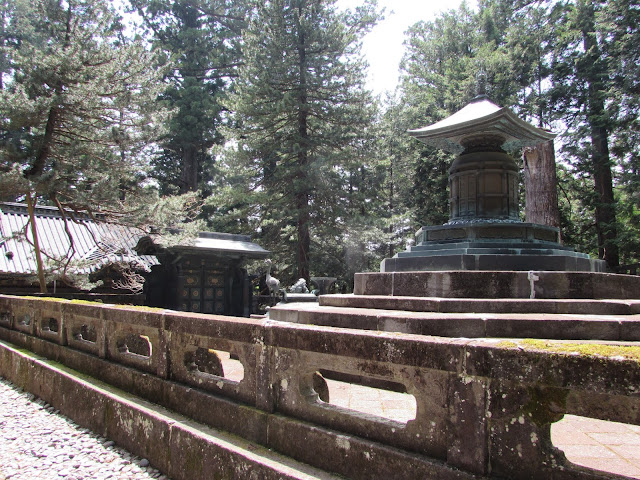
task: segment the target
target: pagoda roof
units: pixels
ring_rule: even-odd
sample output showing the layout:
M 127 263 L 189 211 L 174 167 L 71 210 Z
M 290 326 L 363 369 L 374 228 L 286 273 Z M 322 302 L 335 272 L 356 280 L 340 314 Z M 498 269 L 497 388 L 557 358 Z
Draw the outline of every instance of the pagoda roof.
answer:
M 508 150 L 534 145 L 552 139 L 557 135 L 547 130 L 541 129 L 521 119 L 506 107 L 501 107 L 490 101 L 486 95 L 479 95 L 460 110 L 448 117 L 431 125 L 408 131 L 409 134 L 424 143 L 452 153 L 461 153 L 464 149 L 463 143 L 466 138 L 482 136 L 498 136 L 505 139 L 501 146 Z

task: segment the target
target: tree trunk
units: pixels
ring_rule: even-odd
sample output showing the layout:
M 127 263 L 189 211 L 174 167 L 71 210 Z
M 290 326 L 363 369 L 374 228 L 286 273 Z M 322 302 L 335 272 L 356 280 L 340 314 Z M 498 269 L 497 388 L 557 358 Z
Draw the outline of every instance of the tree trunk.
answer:
M 309 258 L 310 244 L 309 221 L 309 195 L 303 192 L 297 194 L 296 202 L 297 200 L 298 217 L 297 222 L 298 244 L 297 258 L 298 272 L 298 277 L 303 278 L 308 282 L 310 277 Z
M 198 165 L 197 152 L 194 145 L 188 144 L 183 147 L 182 152 L 182 165 L 180 183 L 180 193 L 185 193 L 197 190 L 198 188 Z
M 608 135 L 606 128 L 592 126 L 593 170 L 594 187 L 597 193 L 597 201 L 595 209 L 596 227 L 598 237 L 599 257 L 606 261 L 608 268 L 612 270 L 619 266 L 619 251 L 617 243 L 617 227 L 616 208 L 612 182 L 612 177 L 607 139 Z
M 619 251 L 617 243 L 617 233 L 616 202 L 614 197 L 610 155 L 608 145 L 608 139 L 609 131 L 607 123 L 607 113 L 605 107 L 605 98 L 607 87 L 605 83 L 607 76 L 606 70 L 595 32 L 595 8 L 591 0 L 579 4 L 583 14 L 582 33 L 583 46 L 587 56 L 587 61 L 582 62 L 582 75 L 588 86 L 588 99 L 587 119 L 592 145 L 591 154 L 594 185 L 597 196 L 595 208 L 596 227 L 598 239 L 599 257 L 605 260 L 608 268 L 612 270 L 619 265 Z
M 298 278 L 304 278 L 308 284 L 310 277 L 310 239 L 309 226 L 310 218 L 309 209 L 309 187 L 307 179 L 307 172 L 309 160 L 308 104 L 307 91 L 307 65 L 305 36 L 302 25 L 298 24 L 298 35 L 299 83 L 298 112 L 298 132 L 300 139 L 300 147 L 297 157 L 297 173 L 295 183 L 295 196 L 297 212 L 297 260 Z M 302 17 L 302 6 L 299 6 L 300 17 Z
M 36 259 L 38 279 L 41 293 L 48 293 L 44 272 L 42 258 L 37 231 L 34 203 L 31 196 L 31 192 L 27 192 L 26 197 L 33 241 L 35 257 Z
M 555 153 L 553 141 L 549 141 L 524 149 L 523 154 L 525 193 L 525 218 L 527 222 L 556 227 L 560 227 L 560 218 L 558 204 Z
M 46 162 L 49 157 L 54 136 L 54 129 L 56 128 L 60 113 L 58 105 L 55 105 L 50 108 L 48 115 L 43 138 L 37 151 L 32 165 L 23 172 L 23 176 L 27 179 L 37 178 L 44 173 Z M 61 86 L 59 90 L 61 92 Z
M 391 154 L 388 174 L 389 176 L 389 197 L 388 208 L 391 216 L 393 216 L 395 207 L 394 202 L 394 169 L 393 171 L 394 163 L 394 158 Z M 395 245 L 393 239 L 394 227 L 393 223 L 391 223 L 388 230 L 389 234 L 388 253 L 388 258 L 392 258 L 395 253 Z

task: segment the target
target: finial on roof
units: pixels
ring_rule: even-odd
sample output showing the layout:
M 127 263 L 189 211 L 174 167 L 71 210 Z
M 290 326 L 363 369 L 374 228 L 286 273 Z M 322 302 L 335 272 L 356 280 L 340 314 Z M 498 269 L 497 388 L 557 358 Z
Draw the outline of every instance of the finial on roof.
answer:
M 487 94 L 486 90 L 487 84 L 487 76 L 483 67 L 478 72 L 476 76 L 476 98 L 481 97 L 485 97 Z

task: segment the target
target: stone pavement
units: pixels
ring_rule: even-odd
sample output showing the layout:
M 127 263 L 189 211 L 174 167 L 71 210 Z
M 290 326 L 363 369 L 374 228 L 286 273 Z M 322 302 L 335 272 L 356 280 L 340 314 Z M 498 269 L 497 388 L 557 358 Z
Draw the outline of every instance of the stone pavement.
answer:
M 166 476 L 150 466 L 148 461 L 135 456 L 116 446 L 109 440 L 80 427 L 61 415 L 42 400 L 29 393 L 24 392 L 0 377 L 0 480 L 94 480 L 169 480 Z
M 604 421 L 570 415 L 566 415 L 562 420 L 552 425 L 551 434 L 553 444 L 564 452 L 568 460 L 575 464 L 594 469 L 618 474 L 631 478 L 640 479 L 640 426 Z M 405 423 L 415 417 L 416 407 L 415 399 L 412 395 L 371 388 L 364 386 L 349 384 L 327 379 L 331 404 L 341 407 Z
M 565 415 L 563 419 L 552 426 L 552 440 L 555 445 L 562 449 L 569 460 L 576 464 L 604 471 L 613 472 L 633 478 L 640 479 L 640 426 L 591 419 L 569 415 Z

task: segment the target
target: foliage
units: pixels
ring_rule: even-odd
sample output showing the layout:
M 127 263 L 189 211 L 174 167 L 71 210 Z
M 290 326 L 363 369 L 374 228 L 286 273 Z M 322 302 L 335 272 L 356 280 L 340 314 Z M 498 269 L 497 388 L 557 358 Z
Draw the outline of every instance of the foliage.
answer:
M 231 170 L 227 192 L 239 181 L 244 187 L 217 211 L 237 213 L 236 223 L 251 222 L 259 228 L 261 242 L 279 259 L 281 272 L 290 279 L 309 278 L 312 265 L 322 266 L 328 257 L 345 258 L 344 236 L 354 213 L 369 215 L 366 203 L 371 196 L 373 172 L 367 165 L 366 150 L 370 136 L 369 125 L 373 122 L 372 99 L 364 89 L 363 64 L 358 54 L 362 35 L 376 22 L 378 16 L 373 3 L 366 3 L 353 12 L 337 12 L 332 1 L 306 0 L 275 0 L 255 5 L 256 12 L 244 34 L 243 63 L 230 105 L 237 125 L 234 143 L 227 160 Z
M 0 139 L 3 191 L 12 193 L 17 199 L 31 191 L 44 198 L 69 206 L 96 209 L 114 199 L 126 199 L 127 194 L 137 190 L 141 172 L 145 170 L 144 148 L 157 132 L 162 119 L 152 106 L 157 76 L 146 68 L 152 57 L 139 42 L 126 42 L 119 34 L 117 20 L 107 8 L 96 2 L 71 2 L 66 9 L 53 2 L 39 1 L 26 3 L 18 1 L 15 20 L 17 30 L 24 34 L 19 43 L 5 50 L 11 66 L 12 75 L 1 94 Z
M 173 226 L 189 211 L 184 205 L 190 198 L 174 199 L 180 206 L 172 208 L 173 217 L 149 214 L 170 211 L 157 205 L 160 199 L 146 178 L 148 149 L 162 130 L 166 113 L 156 105 L 160 71 L 148 68 L 155 58 L 140 41 L 127 40 L 121 21 L 106 3 L 89 0 L 62 2 L 13 0 L 9 8 L 13 37 L 5 42 L 6 69 L 0 101 L 0 186 L 5 200 L 25 200 L 34 206 L 38 200 L 57 206 L 65 221 L 71 221 L 67 212 L 100 213 L 124 223 L 137 221 L 136 225 Z M 64 262 L 63 276 L 67 277 L 68 258 Z M 40 259 L 40 250 L 36 247 L 36 255 Z M 40 271 L 41 285 L 45 279 Z
M 156 65 L 162 67 L 169 64 L 164 77 L 165 88 L 160 97 L 173 111 L 168 123 L 168 131 L 161 141 L 161 149 L 152 157 L 153 175 L 158 181 L 162 192 L 169 194 L 200 190 L 205 194 L 211 191 L 210 179 L 214 174 L 214 157 L 209 149 L 223 142 L 220 128 L 224 121 L 223 96 L 232 78 L 236 76 L 239 63 L 239 39 L 241 31 L 245 24 L 244 13 L 247 7 L 247 1 L 227 0 L 129 0 L 132 10 L 139 14 L 154 49 L 158 54 Z
M 465 4 L 408 28 L 399 90 L 381 107 L 363 87 L 366 67 L 360 55 L 361 39 L 382 16 L 372 0 L 351 11 L 338 11 L 334 0 L 129 0 L 130 12 L 142 23 L 141 37 L 129 38 L 133 25 L 125 25 L 108 3 L 95 0 L 2 0 L 0 39 L 0 199 L 41 202 L 77 211 L 99 212 L 120 223 L 140 226 L 150 234 L 170 229 L 158 242 L 186 242 L 202 224 L 190 221 L 203 204 L 209 228 L 230 233 L 258 234 L 256 240 L 272 252 L 284 285 L 309 276 L 335 276 L 350 283 L 356 271 L 376 269 L 381 258 L 393 256 L 421 225 L 446 223 L 448 215 L 447 175 L 452 156 L 413 140 L 405 131 L 439 121 L 464 106 L 476 95 L 476 73 L 486 71 L 492 101 L 512 108 L 530 122 L 561 133 L 557 156 L 561 220 L 565 243 L 606 259 L 610 267 L 640 261 L 640 58 L 640 10 L 630 0 L 479 0 L 477 12 Z

